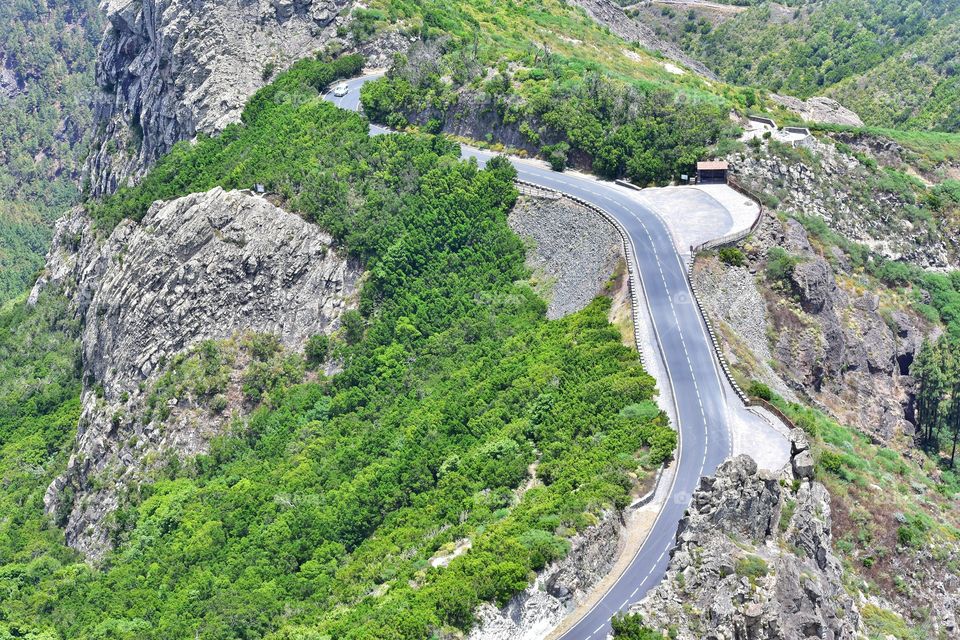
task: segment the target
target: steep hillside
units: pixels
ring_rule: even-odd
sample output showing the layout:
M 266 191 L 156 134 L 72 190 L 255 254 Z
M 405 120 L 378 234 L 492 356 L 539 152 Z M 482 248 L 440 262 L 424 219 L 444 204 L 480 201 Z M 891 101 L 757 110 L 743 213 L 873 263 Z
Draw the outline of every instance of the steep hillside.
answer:
M 607 319 L 610 302 L 602 297 L 560 320 L 545 319 L 546 305 L 528 285 L 523 244 L 506 223 L 517 196 L 509 163 L 493 160 L 484 170 L 457 160 L 457 147 L 438 137 L 368 136 L 366 120 L 315 98 L 337 76 L 356 72 L 359 59 L 303 60 L 256 94 L 244 110 L 242 121 L 219 136 L 178 146 L 139 185 L 92 203 L 59 227 L 58 242 L 30 305 L 9 311 L 2 343 L 32 378 L 4 369 L 12 435 L 52 413 L 62 418 L 32 436 L 37 473 L 21 474 L 15 440 L 5 472 L 21 494 L 4 522 L 2 629 L 20 636 L 43 632 L 62 636 L 422 638 L 472 625 L 481 602 L 502 604 L 599 522 L 610 522 L 657 466 L 671 457 L 677 436 L 655 405 L 653 381 Z M 79 368 L 69 368 L 59 394 L 33 383 L 32 371 L 59 370 L 50 345 L 75 354 L 72 337 L 79 336 Z M 273 199 L 209 188 L 265 183 Z M 58 543 L 65 524 L 67 541 L 97 565 L 85 564 Z M 351 259 L 366 272 L 353 300 Z M 80 316 L 63 327 L 33 319 Z
M 849 592 L 858 597 L 865 630 L 880 637 L 912 638 L 951 637 L 957 630 L 958 580 L 954 559 L 960 549 L 956 504 L 958 488 L 952 440 L 958 433 L 955 355 L 960 295 L 955 273 L 939 274 L 916 267 L 917 257 L 888 259 L 889 244 L 855 242 L 857 231 L 843 222 L 855 206 L 861 210 L 853 219 L 895 222 L 899 211 L 912 206 L 945 220 L 932 226 L 927 245 L 952 236 L 938 230 L 955 217 L 951 181 L 928 187 L 913 179 L 907 192 L 920 196 L 914 206 L 889 199 L 878 186 L 909 167 L 913 152 L 881 138 L 840 135 L 858 150 L 845 147 L 846 143 L 810 144 L 803 154 L 775 147 L 759 148 L 738 159 L 738 169 L 771 208 L 765 223 L 738 247 L 698 257 L 693 273 L 735 376 L 750 393 L 770 400 L 810 436 L 818 479 L 830 490 L 832 514 L 831 528 Z M 870 217 L 864 203 L 870 199 L 885 201 L 881 217 Z M 876 183 L 879 163 L 898 169 Z M 768 162 L 782 165 L 778 170 L 765 169 L 760 178 L 752 171 Z M 852 153 L 853 163 L 838 162 L 838 154 Z M 894 230 L 873 237 L 897 238 Z
M 335 35 L 337 14 L 350 3 L 318 0 L 198 3 L 179 0 L 112 0 L 105 5 L 109 27 L 100 46 L 97 67 L 97 83 L 101 92 L 96 105 L 98 130 L 87 168 L 92 195 L 110 194 L 119 186 L 132 184 L 177 142 L 202 134 L 212 134 L 237 121 L 248 96 L 293 61 L 315 53 Z
M 831 88 L 827 93 L 853 109 L 871 124 L 891 127 L 929 129 L 960 132 L 960 45 L 960 23 L 954 22 L 903 49 L 864 73 L 844 80 Z
M 828 0 L 824 2 L 750 2 L 745 10 L 719 11 L 707 3 L 638 3 L 627 11 L 639 21 L 654 25 L 655 33 L 676 43 L 690 56 L 702 62 L 728 83 L 749 85 L 802 98 L 826 93 L 859 113 L 869 125 L 957 130 L 955 65 L 957 53 L 956 37 L 960 16 L 956 2 L 908 2 L 901 0 Z
M 87 0 L 57 0 L 41 3 L 25 1 L 5 2 L 0 7 L 0 20 L 5 27 L 0 37 L 0 303 L 24 292 L 42 263 L 53 220 L 80 199 L 81 167 L 92 122 L 91 93 L 93 89 L 95 45 L 102 28 L 95 1 Z

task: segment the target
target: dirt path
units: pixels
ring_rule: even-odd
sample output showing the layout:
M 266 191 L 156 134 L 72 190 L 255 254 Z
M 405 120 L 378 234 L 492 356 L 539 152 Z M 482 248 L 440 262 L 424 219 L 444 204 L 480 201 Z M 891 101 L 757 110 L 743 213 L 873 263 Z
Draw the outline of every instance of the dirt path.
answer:
M 748 9 L 748 7 L 697 0 L 650 0 L 624 7 L 624 10 L 636 8 L 652 4 L 707 9 L 714 11 L 718 13 L 735 15 Z

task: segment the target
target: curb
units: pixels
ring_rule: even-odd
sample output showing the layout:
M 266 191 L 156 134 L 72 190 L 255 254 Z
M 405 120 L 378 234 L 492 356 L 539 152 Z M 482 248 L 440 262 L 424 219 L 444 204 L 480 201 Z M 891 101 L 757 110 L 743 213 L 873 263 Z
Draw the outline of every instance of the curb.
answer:
M 712 347 L 722 370 L 725 376 L 732 387 L 745 406 L 751 406 L 751 399 L 740 387 L 734 378 L 730 369 L 729 364 L 723 352 L 711 321 L 703 305 L 696 285 L 693 278 L 693 267 L 694 259 L 692 256 L 688 262 L 686 271 L 688 283 L 693 294 L 694 301 L 705 323 Z
M 653 486 L 646 494 L 638 498 L 627 507 L 627 509 L 637 509 L 647 505 L 654 499 L 659 489 L 660 483 L 665 471 L 665 465 L 661 464 L 657 471 Z
M 639 278 L 634 269 L 634 257 L 628 240 L 629 236 L 618 220 L 599 207 L 577 197 L 521 180 L 514 180 L 519 189 L 529 195 L 551 199 L 560 199 L 564 198 L 576 203 L 598 214 L 602 217 L 616 229 L 620 237 L 626 263 L 629 291 L 631 302 L 631 313 L 634 326 L 634 341 L 641 364 L 646 365 L 642 350 L 639 325 L 637 314 L 637 308 L 640 303 L 639 295 L 635 286 L 635 278 Z
M 615 228 L 620 237 L 627 271 L 629 292 L 631 303 L 631 314 L 634 326 L 634 343 L 640 363 L 646 370 L 647 365 L 643 353 L 640 331 L 640 324 L 637 316 L 640 303 L 639 295 L 635 283 L 641 277 L 634 271 L 634 256 L 628 239 L 629 235 L 618 220 L 613 216 L 601 208 L 577 197 L 537 185 L 519 179 L 514 181 L 520 189 L 543 193 L 543 197 L 551 199 L 559 199 L 564 198 L 582 206 L 598 214 Z M 656 478 L 653 486 L 649 492 L 627 507 L 629 509 L 640 507 L 652 501 L 660 487 L 660 483 L 664 476 L 664 465 L 661 465 L 657 472 Z M 659 339 L 656 344 L 661 351 L 661 357 L 666 361 Z M 648 306 L 648 313 L 652 314 Z

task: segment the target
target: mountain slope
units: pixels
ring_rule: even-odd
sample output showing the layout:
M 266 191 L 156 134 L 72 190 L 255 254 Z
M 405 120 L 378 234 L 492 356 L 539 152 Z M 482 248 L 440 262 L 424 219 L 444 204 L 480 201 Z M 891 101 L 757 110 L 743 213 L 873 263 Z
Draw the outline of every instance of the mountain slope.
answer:
M 861 115 L 868 124 L 958 130 L 954 109 L 957 30 L 960 13 L 955 1 L 908 2 L 904 0 L 828 0 L 821 2 L 799 2 L 786 6 L 768 1 L 751 3 L 748 9 L 734 13 L 718 13 L 711 7 L 693 3 L 678 5 L 652 3 L 636 5 L 631 11 L 639 20 L 653 24 L 660 35 L 674 40 L 691 56 L 703 62 L 728 83 L 750 85 L 803 98 L 824 93 L 840 99 L 847 107 L 865 109 Z
M 93 0 L 54 0 L 42 3 L 29 1 L 5 2 L 0 5 L 0 20 L 6 27 L 0 35 L 0 304 L 27 289 L 42 262 L 53 220 L 80 199 L 81 167 L 93 119 L 91 96 L 94 85 L 95 43 L 102 32 L 99 13 Z
M 603 298 L 558 321 L 546 321 L 544 304 L 527 284 L 523 245 L 506 223 L 516 198 L 511 165 L 495 159 L 483 170 L 457 159 L 457 147 L 441 138 L 404 135 L 368 137 L 366 121 L 317 98 L 339 74 L 356 72 L 356 57 L 336 63 L 303 60 L 251 99 L 240 123 L 216 137 L 178 146 L 142 182 L 80 212 L 81 233 L 65 233 L 32 305 L 11 313 L 73 315 L 58 286 L 85 309 L 82 343 L 83 411 L 69 463 L 61 433 L 35 445 L 49 453 L 41 472 L 22 480 L 26 507 L 5 520 L 3 629 L 21 635 L 45 632 L 71 637 L 261 637 L 416 638 L 468 629 L 480 602 L 502 603 L 528 585 L 534 571 L 567 553 L 570 538 L 620 507 L 673 451 L 677 437 L 653 401 L 655 384 L 607 318 L 610 302 Z M 257 251 L 269 239 L 299 247 L 289 229 L 311 234 L 313 223 L 328 230 L 337 247 L 365 265 L 357 309 L 344 312 L 308 339 L 288 321 L 317 314 L 316 306 L 273 295 L 277 334 L 223 336 L 226 322 L 209 315 L 213 328 L 177 319 L 209 296 L 227 295 L 210 312 L 250 321 L 233 289 L 257 299 L 260 284 L 295 289 L 301 278 L 283 251 Z M 56 526 L 38 535 L 44 521 L 34 510 L 44 495 L 54 524 L 67 524 L 72 544 L 78 530 L 113 548 L 94 569 L 63 551 Z M 228 187 L 257 182 L 267 185 L 275 202 L 307 219 L 295 221 L 251 193 L 186 195 L 218 182 Z M 129 352 L 143 331 L 164 331 L 181 326 L 172 343 L 148 340 L 143 354 Z M 76 381 L 50 403 L 69 418 L 77 415 Z M 9 396 L 15 407 L 28 407 L 44 390 L 26 382 Z M 244 203 L 251 201 L 286 224 L 253 223 Z M 48 473 L 66 464 L 70 474 L 43 492 Z M 122 304 L 135 289 L 152 301 L 129 308 Z M 86 518 L 85 507 L 106 506 L 101 519 Z M 145 471 L 133 482 L 123 473 L 141 463 Z M 45 355 L 39 350 L 24 362 L 38 368 Z M 186 198 L 151 207 L 155 197 Z M 120 462 L 102 465 L 104 448 Z

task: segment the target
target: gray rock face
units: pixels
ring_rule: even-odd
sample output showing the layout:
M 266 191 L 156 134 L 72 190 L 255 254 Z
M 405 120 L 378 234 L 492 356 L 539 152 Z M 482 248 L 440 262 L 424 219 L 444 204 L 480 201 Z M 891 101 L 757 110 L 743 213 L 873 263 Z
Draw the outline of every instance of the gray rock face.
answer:
M 622 258 L 622 242 L 615 228 L 596 214 L 566 199 L 552 200 L 530 198 L 521 200 L 509 215 L 508 221 L 512 229 L 532 244 L 532 250 L 528 252 L 527 264 L 534 273 L 537 289 L 548 301 L 547 316 L 552 319 L 559 318 L 582 309 L 601 293 Z
M 629 42 L 638 42 L 646 49 L 659 52 L 665 56 L 693 70 L 702 76 L 714 80 L 718 79 L 716 74 L 700 62 L 684 53 L 680 47 L 659 37 L 650 26 L 639 20 L 631 18 L 626 14 L 621 6 L 610 0 L 569 0 L 573 4 L 580 7 L 598 23 L 609 28 L 611 32 Z
M 576 605 L 583 601 L 590 591 L 612 568 L 622 548 L 623 523 L 617 513 L 608 512 L 599 523 L 572 539 L 570 552 L 565 558 L 546 567 L 528 589 L 516 596 L 502 610 L 485 603 L 476 612 L 478 623 L 468 636 L 468 640 L 539 640 L 547 636 Z
M 10 99 L 16 97 L 22 90 L 21 82 L 13 70 L 8 67 L 6 56 L 0 51 L 0 98 Z
M 934 231 L 931 227 L 914 223 L 911 203 L 897 190 L 883 191 L 879 187 L 867 188 L 877 180 L 855 157 L 839 151 L 836 145 L 810 138 L 804 145 L 804 151 L 786 155 L 768 148 L 758 153 L 735 153 L 730 156 L 731 170 L 740 182 L 758 193 L 766 193 L 780 201 L 776 209 L 785 213 L 818 218 L 843 237 L 868 246 L 876 252 L 890 259 L 899 259 L 937 270 L 951 270 L 960 267 L 960 241 L 955 234 Z M 871 138 L 844 134 L 837 136 L 837 140 L 881 159 L 888 157 L 888 164 L 903 168 L 894 158 L 901 153 L 896 144 L 881 143 Z
M 93 195 L 108 193 L 140 177 L 146 169 L 177 142 L 194 137 L 198 133 L 214 133 L 237 121 L 247 98 L 269 80 L 268 66 L 280 70 L 295 60 L 309 55 L 334 36 L 336 15 L 352 0 L 226 0 L 218 2 L 189 0 L 105 0 L 103 7 L 110 24 L 100 48 L 96 80 L 102 91 L 96 105 L 96 117 L 102 130 L 95 141 L 87 167 Z
M 756 464 L 745 455 L 724 462 L 713 478 L 704 478 L 679 529 L 676 546 L 664 581 L 631 610 L 642 614 L 647 625 L 660 629 L 675 628 L 680 639 L 707 638 L 749 638 L 758 640 L 822 638 L 836 640 L 858 637 L 860 623 L 857 608 L 842 586 L 842 566 L 831 550 L 830 496 L 821 484 L 803 481 L 795 493 L 773 476 L 757 470 Z M 781 518 L 788 503 L 794 512 Z
M 830 261 L 813 248 L 802 225 L 792 219 L 784 223 L 768 216 L 746 246 L 747 267 L 731 268 L 717 261 L 701 260 L 694 272 L 709 315 L 730 327 L 746 349 L 729 344 L 724 348 L 734 356 L 731 361 L 782 394 L 785 388 L 791 396 L 804 397 L 842 422 L 855 427 L 886 443 L 899 437 L 912 438 L 914 427 L 906 418 L 911 415 L 913 381 L 907 370 L 929 329 L 918 315 L 901 310 L 889 313 L 882 311 L 876 293 L 858 292 L 841 285 L 835 269 L 844 269 L 843 261 Z M 762 274 L 770 248 L 780 246 L 799 260 L 783 290 L 770 287 Z M 740 311 L 747 300 L 751 311 Z
M 771 98 L 779 104 L 793 111 L 806 121 L 820 123 L 856 126 L 863 126 L 863 122 L 856 113 L 842 105 L 834 99 L 821 96 L 814 96 L 804 101 L 792 96 L 771 94 Z
M 311 335 L 330 332 L 354 297 L 360 268 L 330 248 L 331 238 L 301 218 L 276 207 L 263 198 L 217 189 L 166 203 L 155 203 L 141 223 L 124 220 L 101 246 L 91 238 L 89 223 L 78 213 L 60 224 L 44 280 L 35 291 L 54 282 L 73 295 L 85 323 L 82 345 L 85 387 L 76 447 L 65 474 L 53 482 L 44 499 L 48 510 L 65 514 L 66 541 L 96 560 L 109 548 L 103 521 L 116 506 L 121 488 L 137 478 L 149 453 L 168 449 L 183 459 L 203 452 L 219 423 L 191 420 L 160 426 L 115 417 L 137 414 L 142 405 L 145 385 L 162 371 L 164 363 L 205 339 L 226 339 L 245 332 L 274 333 L 288 349 L 298 350 Z M 94 489 L 93 477 L 113 479 L 95 484 L 112 488 Z M 128 444 L 132 435 L 142 444 Z

